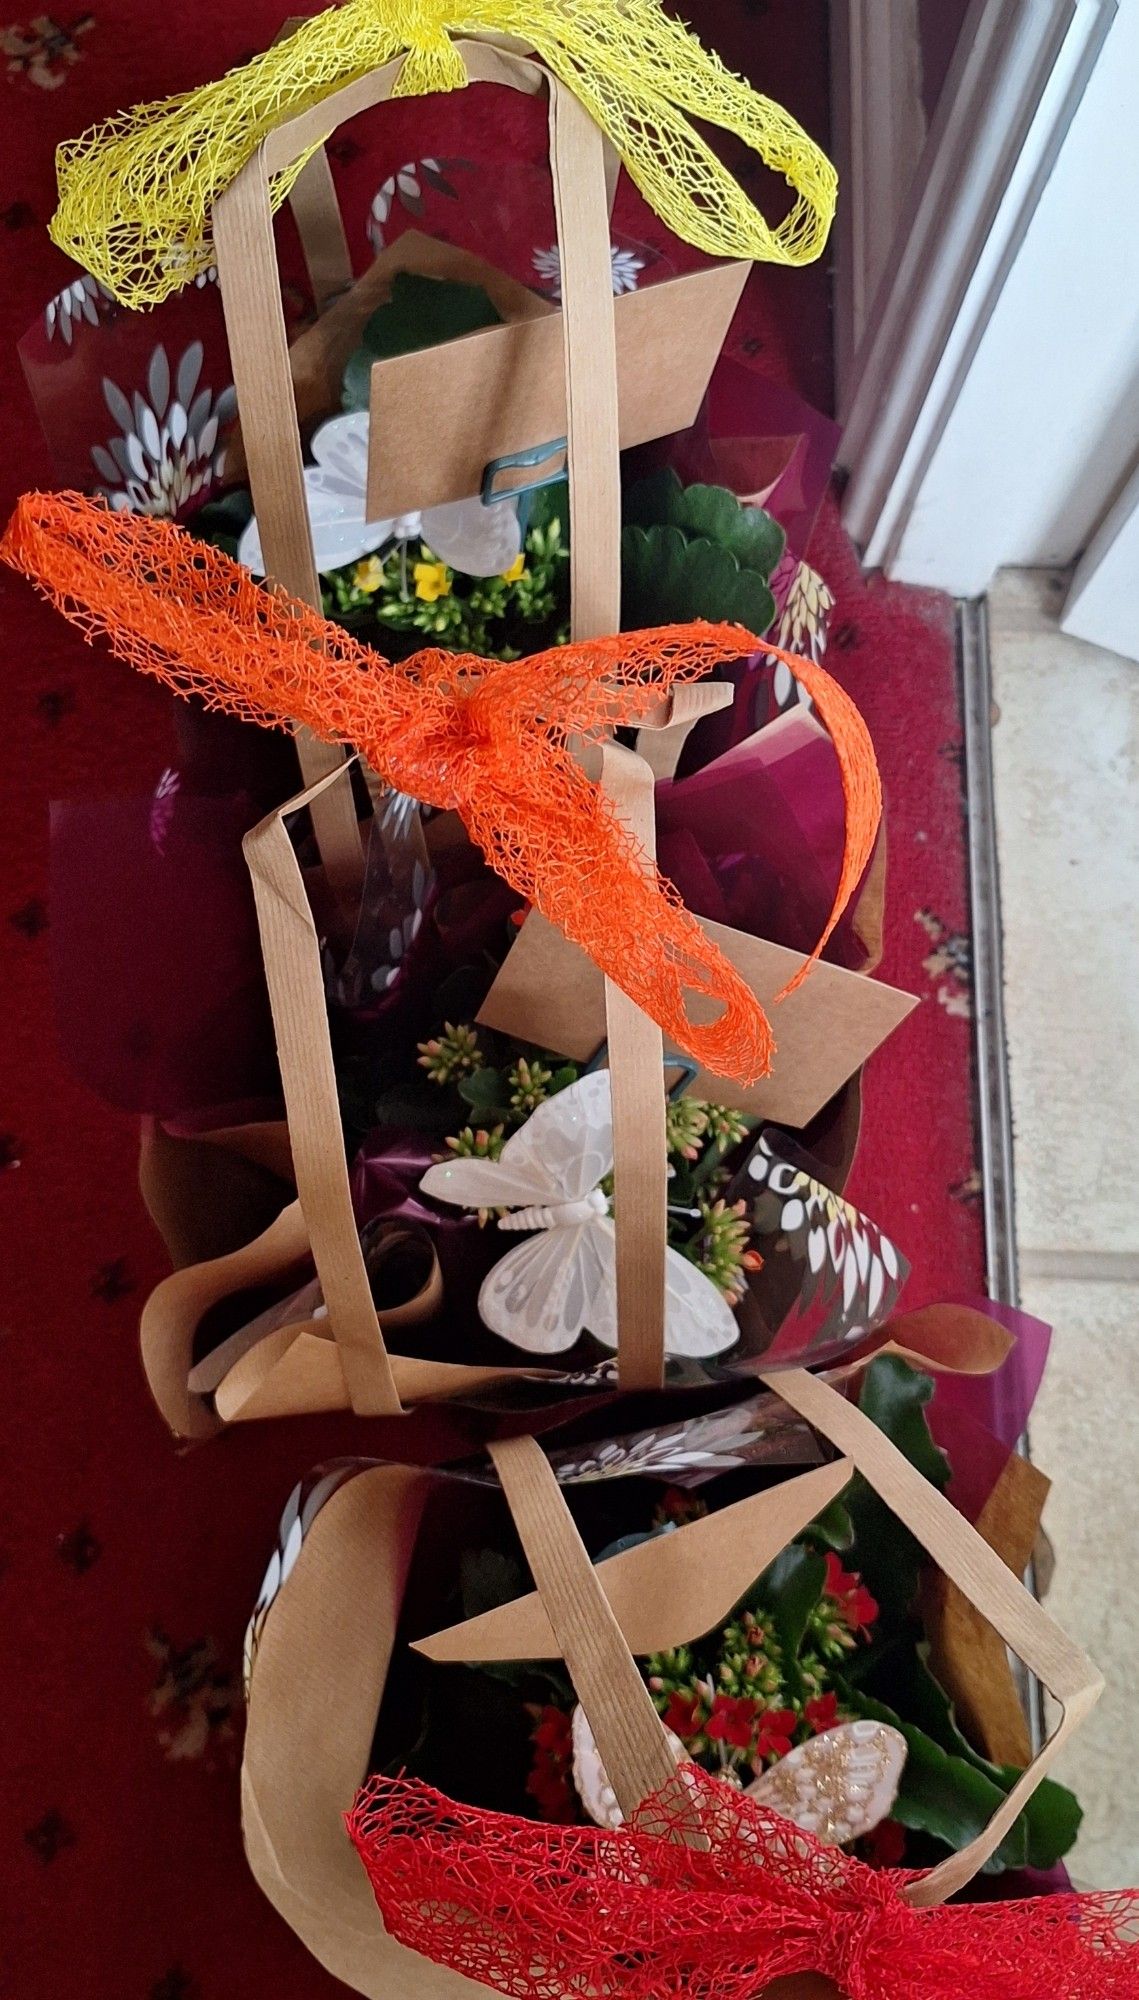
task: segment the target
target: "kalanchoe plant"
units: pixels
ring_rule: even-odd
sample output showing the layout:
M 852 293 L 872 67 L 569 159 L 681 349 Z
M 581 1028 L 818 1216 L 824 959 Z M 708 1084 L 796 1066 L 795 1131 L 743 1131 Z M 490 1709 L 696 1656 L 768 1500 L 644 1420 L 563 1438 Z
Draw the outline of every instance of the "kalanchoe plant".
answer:
M 321 574 L 323 613 L 389 655 L 409 653 L 426 644 L 507 660 L 568 640 L 568 550 L 563 497 L 555 488 L 535 494 L 520 553 L 501 576 L 469 577 L 442 562 L 422 539 L 399 540 L 360 560 Z M 186 523 L 188 530 L 236 559 L 241 536 L 254 511 L 248 488 L 235 488 L 200 508 Z
M 799 1743 L 849 1717 L 828 1680 L 829 1662 L 868 1641 L 878 1608 L 857 1575 L 848 1574 L 831 1552 L 822 1560 L 805 1548 L 790 1552 L 796 1558 L 789 1564 L 780 1558 L 757 1582 L 723 1627 L 693 1645 L 648 1657 L 641 1666 L 659 1714 L 693 1759 L 716 1773 L 744 1785 Z M 804 1574 L 822 1588 L 798 1609 Z
M 666 1140 L 670 1165 L 668 1241 L 698 1267 L 734 1305 L 743 1294 L 746 1273 L 762 1264 L 757 1252 L 750 1248 L 744 1202 L 725 1203 L 721 1191 L 728 1178 L 722 1159 L 747 1136 L 752 1122 L 738 1111 L 681 1095 L 666 1104 Z M 476 1119 L 445 1139 L 446 1147 L 461 1157 L 498 1158 L 509 1134 L 523 1124 L 543 1102 L 579 1079 L 579 1068 L 546 1051 L 513 1052 L 513 1059 L 498 1068 L 487 1058 L 476 1027 L 447 1021 L 436 1035 L 418 1044 L 418 1063 L 432 1083 L 454 1092 L 461 1107 L 475 1112 Z M 611 1176 L 602 1186 L 612 1198 Z
M 565 481 L 544 487 L 531 496 L 521 552 L 504 574 L 486 577 L 467 576 L 444 563 L 424 540 L 411 536 L 321 576 L 324 613 L 389 654 L 401 656 L 426 644 L 508 661 L 569 640 L 569 521 Z M 784 546 L 783 530 L 763 510 L 743 505 L 725 487 L 685 486 L 667 470 L 630 487 L 625 495 L 622 541 L 622 629 L 701 618 L 731 620 L 762 636 L 775 619 L 775 602 L 769 584 Z M 253 509 L 248 490 L 238 487 L 205 504 L 187 523 L 189 530 L 234 556 Z
M 638 1662 L 658 1713 L 692 1758 L 730 1782 L 746 1785 L 796 1746 L 849 1720 L 864 1718 L 890 1724 L 906 1739 L 907 1759 L 889 1821 L 860 1846 L 864 1858 L 885 1865 L 923 1866 L 968 1843 L 993 1814 L 1020 1774 L 985 1760 L 964 1735 L 949 1698 L 932 1672 L 919 1591 L 923 1552 L 858 1475 L 842 1496 L 765 1570 L 720 1627 L 692 1642 Z M 949 1471 L 923 1416 L 934 1384 L 897 1357 L 881 1357 L 868 1370 L 861 1389 L 864 1410 L 933 1484 L 944 1485 Z M 574 1699 L 571 1688 L 548 1681 L 541 1707 L 519 1717 L 530 1747 L 532 1804 L 544 1816 L 579 1814 L 566 1747 Z M 991 1865 L 993 1870 L 1052 1867 L 1071 1847 L 1082 1815 L 1070 1791 L 1046 1778 L 1007 1835 Z M 687 1523 L 708 1507 L 690 1492 L 668 1492 L 640 1530 L 600 1551 L 600 1558 Z M 499 1665 L 493 1671 L 519 1686 L 531 1667 Z M 525 1588 L 519 1577 L 506 1595 Z
M 481 1057 L 477 1035 L 472 1027 L 465 1025 L 454 1026 L 448 1021 L 439 1035 L 419 1044 L 419 1063 L 433 1082 L 443 1085 L 457 1082 L 480 1067 Z
M 727 1204 L 721 1195 L 714 1200 L 701 1197 L 698 1203 L 701 1225 L 696 1237 L 678 1246 L 710 1277 L 733 1305 L 738 1304 L 744 1295 L 746 1273 L 762 1268 L 762 1256 L 750 1246 L 750 1232 L 744 1201 Z
M 448 1149 L 458 1157 L 497 1159 L 501 1154 L 505 1141 L 505 1128 L 500 1125 L 491 1129 L 466 1127 L 458 1134 L 447 1138 L 446 1143 Z
M 568 640 L 568 549 L 557 512 L 539 493 L 518 557 L 504 574 L 487 577 L 467 577 L 438 559 L 425 543 L 416 539 L 394 543 L 384 551 L 322 577 L 325 615 L 362 633 L 374 627 L 376 645 L 391 652 L 393 634 L 405 643 L 397 651 L 428 644 L 508 660 Z

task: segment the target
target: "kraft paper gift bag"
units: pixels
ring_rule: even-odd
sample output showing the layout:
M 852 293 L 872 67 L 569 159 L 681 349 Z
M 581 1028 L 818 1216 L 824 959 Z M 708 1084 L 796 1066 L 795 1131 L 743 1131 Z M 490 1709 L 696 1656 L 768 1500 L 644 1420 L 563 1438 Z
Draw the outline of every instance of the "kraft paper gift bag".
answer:
M 872 1965 L 904 1995 L 951 1991 L 935 1981 L 948 1949 L 960 1970 L 1003 1922 L 1032 1943 L 1032 1904 L 934 1914 L 992 1855 L 1102 1688 L 1096 1673 L 984 1541 L 857 1408 L 817 1378 L 792 1371 L 766 1385 L 841 1458 L 592 1565 L 540 1447 L 525 1437 L 492 1447 L 493 1462 L 537 1589 L 459 1625 L 420 1638 L 400 1621 L 412 1574 L 419 1606 L 430 1601 L 432 1565 L 455 1560 L 437 1475 L 388 1465 L 331 1469 L 295 1518 L 250 1631 L 248 1726 L 242 1784 L 246 1852 L 261 1887 L 324 1965 L 360 1992 L 455 1992 L 481 1984 L 512 1992 L 678 1993 L 698 1990 L 713 1937 L 736 1937 L 741 1958 L 717 1962 L 732 1991 L 766 1992 L 765 1963 L 792 1975 L 781 1996 L 863 1992 Z M 877 1876 L 763 1811 L 751 1818 L 738 1793 L 678 1762 L 631 1655 L 682 1644 L 724 1617 L 755 1575 L 842 1487 L 854 1467 L 1062 1705 L 1062 1723 L 977 1837 L 923 1876 Z M 436 1662 L 560 1659 L 568 1672 L 627 1827 L 610 1834 L 540 1824 L 457 1802 L 418 1780 L 367 1779 L 386 1687 L 410 1638 L 416 1652 Z M 715 1905 L 693 1902 L 707 1853 L 716 1852 Z M 635 1912 L 623 1904 L 633 1867 L 650 1899 Z M 673 1841 L 694 1848 L 692 1864 L 669 1854 Z M 756 1869 L 765 1871 L 762 1908 L 754 1902 Z M 433 1510 L 434 1534 L 418 1541 Z

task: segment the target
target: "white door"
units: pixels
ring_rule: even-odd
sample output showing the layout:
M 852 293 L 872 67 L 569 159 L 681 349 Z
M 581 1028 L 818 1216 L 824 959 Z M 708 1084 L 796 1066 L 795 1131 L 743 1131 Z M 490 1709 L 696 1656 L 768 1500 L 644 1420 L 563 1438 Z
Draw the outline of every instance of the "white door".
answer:
M 850 216 L 839 246 L 839 403 L 846 427 L 840 457 L 849 474 L 843 516 L 866 561 L 903 580 L 933 584 L 965 597 L 980 595 L 1003 565 L 1078 565 L 1064 623 L 1082 637 L 1139 655 L 1139 0 L 973 0 L 878 282 L 851 271 L 851 258 L 873 238 L 858 218 L 873 195 L 865 154 L 910 131 L 896 98 L 905 63 L 868 77 L 863 18 L 892 14 L 899 34 L 919 0 L 836 0 L 836 111 Z M 860 91 L 858 119 L 840 110 Z M 884 102 L 881 120 L 872 116 L 875 87 Z

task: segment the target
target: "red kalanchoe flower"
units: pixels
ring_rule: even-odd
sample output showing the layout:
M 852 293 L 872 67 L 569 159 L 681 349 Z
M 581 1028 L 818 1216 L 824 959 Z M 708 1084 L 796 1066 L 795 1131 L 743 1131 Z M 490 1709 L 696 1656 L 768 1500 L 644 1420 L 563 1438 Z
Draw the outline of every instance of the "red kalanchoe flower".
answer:
M 825 1558 L 826 1570 L 825 1595 L 835 1601 L 841 1621 L 853 1632 L 867 1631 L 877 1619 L 880 1608 L 872 1595 L 863 1585 L 859 1575 L 846 1572 L 834 1551 L 828 1551 Z
M 548 1705 L 537 1711 L 538 1719 L 531 1733 L 531 1739 L 535 1745 L 553 1756 L 565 1757 L 572 1754 L 571 1719 L 564 1711 L 554 1705 Z
M 684 1741 L 700 1733 L 702 1726 L 702 1701 L 699 1694 L 690 1694 L 673 1691 L 670 1695 L 668 1705 L 663 1715 L 664 1726 Z
M 792 1747 L 792 1738 L 799 1719 L 793 1710 L 764 1709 L 759 1716 L 754 1758 L 757 1764 L 770 1759 L 778 1759 L 787 1755 Z
M 668 1487 L 654 1509 L 653 1522 L 657 1527 L 669 1521 L 678 1525 L 685 1525 L 708 1514 L 708 1504 L 695 1495 L 676 1487 Z
M 841 1720 L 838 1710 L 838 1699 L 836 1694 L 832 1691 L 820 1695 L 808 1701 L 804 1707 L 804 1718 L 813 1735 L 819 1735 L 836 1727 Z
M 576 1796 L 571 1780 L 572 1754 L 571 1717 L 553 1704 L 529 1709 L 536 1722 L 530 1736 L 534 1747 L 532 1766 L 526 1784 L 527 1794 L 534 1799 L 541 1818 L 557 1823 L 572 1823 L 578 1816 Z
M 703 1731 L 710 1740 L 718 1740 L 742 1749 L 750 1748 L 754 1732 L 756 1718 L 760 1711 L 760 1703 L 748 1696 L 736 1697 L 724 1694 L 716 1694 L 711 1713 Z

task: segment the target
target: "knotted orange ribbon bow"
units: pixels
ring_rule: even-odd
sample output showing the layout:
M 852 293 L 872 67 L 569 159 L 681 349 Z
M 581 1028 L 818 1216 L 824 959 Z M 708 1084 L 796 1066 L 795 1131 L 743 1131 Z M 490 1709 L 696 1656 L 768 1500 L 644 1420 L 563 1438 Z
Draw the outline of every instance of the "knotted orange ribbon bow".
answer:
M 270 725 L 302 724 L 326 740 L 357 746 L 384 782 L 434 807 L 457 810 L 493 869 L 577 944 L 682 1048 L 713 1072 L 749 1083 L 769 1072 L 775 1046 L 769 1022 L 752 992 L 653 867 L 570 751 L 569 738 L 598 742 L 619 725 L 635 723 L 677 685 L 702 679 L 722 660 L 771 647 L 735 625 L 693 624 L 590 640 L 505 664 L 429 648 L 395 665 L 297 601 L 262 589 L 239 565 L 165 521 L 118 512 L 75 493 L 23 497 L 0 544 L 0 556 L 35 582 L 89 636 L 105 634 L 115 654 L 172 687 L 244 718 Z M 779 653 L 815 700 L 840 759 L 847 814 L 846 846 L 834 910 L 806 970 L 822 948 L 870 857 L 882 809 L 878 774 L 865 724 L 847 695 L 814 663 Z M 716 999 L 724 1010 L 710 1026 L 689 1019 L 687 994 Z

